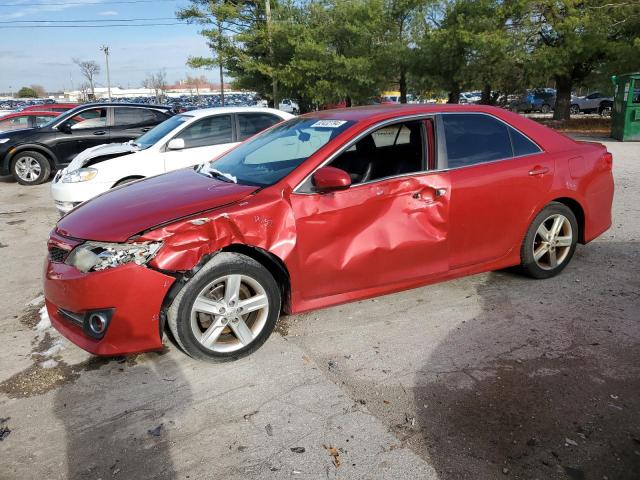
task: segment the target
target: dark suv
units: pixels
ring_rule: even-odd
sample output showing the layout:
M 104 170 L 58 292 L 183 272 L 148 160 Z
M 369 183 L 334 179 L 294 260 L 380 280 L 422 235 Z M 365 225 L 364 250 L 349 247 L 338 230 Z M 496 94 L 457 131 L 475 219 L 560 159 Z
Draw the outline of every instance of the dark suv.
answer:
M 173 115 L 170 107 L 140 104 L 93 103 L 80 106 L 66 112 L 39 128 L 16 130 L 0 134 L 0 175 L 12 174 L 18 182 L 24 185 L 35 185 L 45 182 L 50 176 L 51 172 L 64 167 L 81 151 L 101 144 L 117 142 L 126 142 L 136 138 Z

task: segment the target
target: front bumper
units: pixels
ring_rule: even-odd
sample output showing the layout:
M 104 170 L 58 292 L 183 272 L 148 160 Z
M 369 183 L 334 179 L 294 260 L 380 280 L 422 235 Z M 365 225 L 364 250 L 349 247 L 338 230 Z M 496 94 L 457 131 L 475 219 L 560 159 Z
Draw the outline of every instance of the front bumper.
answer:
M 47 310 L 53 326 L 63 335 L 76 345 L 93 354 L 103 356 L 123 355 L 162 349 L 162 340 L 160 328 L 160 311 L 164 299 L 175 278 L 142 266 L 131 264 L 96 272 L 82 273 L 74 267 L 47 259 L 44 274 L 44 291 Z M 91 338 L 78 321 L 74 321 L 69 312 L 82 316 L 86 312 L 93 310 L 111 310 L 113 314 L 102 339 Z

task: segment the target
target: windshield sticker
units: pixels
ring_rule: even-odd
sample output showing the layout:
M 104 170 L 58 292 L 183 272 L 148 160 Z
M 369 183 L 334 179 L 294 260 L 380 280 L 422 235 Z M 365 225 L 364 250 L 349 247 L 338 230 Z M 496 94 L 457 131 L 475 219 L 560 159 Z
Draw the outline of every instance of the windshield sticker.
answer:
M 320 120 L 311 125 L 312 128 L 337 128 L 343 125 L 348 122 L 341 120 Z

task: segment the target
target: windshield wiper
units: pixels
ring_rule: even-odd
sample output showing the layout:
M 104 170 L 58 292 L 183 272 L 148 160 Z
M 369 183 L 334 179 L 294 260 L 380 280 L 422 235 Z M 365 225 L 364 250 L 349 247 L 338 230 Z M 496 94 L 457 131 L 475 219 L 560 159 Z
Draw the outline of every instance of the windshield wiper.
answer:
M 206 171 L 213 176 L 228 183 L 233 183 L 237 184 L 237 178 L 231 174 L 225 173 L 213 168 L 210 168 Z

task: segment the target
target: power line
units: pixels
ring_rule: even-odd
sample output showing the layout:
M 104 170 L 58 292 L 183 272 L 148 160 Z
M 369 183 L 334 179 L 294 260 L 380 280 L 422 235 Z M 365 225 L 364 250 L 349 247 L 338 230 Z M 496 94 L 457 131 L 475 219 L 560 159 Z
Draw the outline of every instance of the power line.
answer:
M 55 2 L 24 4 L 26 3 L 4 3 L 0 4 L 0 7 L 23 7 L 27 8 L 41 6 L 64 6 L 68 5 L 73 6 L 77 5 L 84 6 L 107 6 L 115 4 L 128 4 L 147 3 L 170 2 L 175 2 L 175 0 L 123 0 L 111 1 L 111 0 L 107 3 L 97 2 L 93 3 L 81 2 Z
M 103 24 L 97 25 L 30 25 L 8 26 L 4 25 L 0 26 L 0 29 L 10 29 L 33 28 L 102 28 L 133 27 L 153 27 L 160 26 L 183 25 L 189 25 L 185 22 L 174 22 L 172 23 L 158 23 L 136 24 L 121 24 L 107 25 Z
M 96 22 L 101 23 L 110 22 L 122 22 L 145 21 L 159 21 L 176 20 L 176 17 L 160 17 L 158 18 L 144 18 L 122 19 L 88 19 L 66 20 L 22 20 L 0 21 L 0 24 L 29 23 L 45 23 L 49 24 L 70 23 L 92 23 Z

